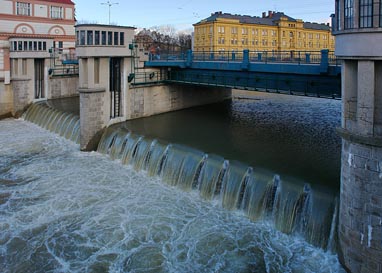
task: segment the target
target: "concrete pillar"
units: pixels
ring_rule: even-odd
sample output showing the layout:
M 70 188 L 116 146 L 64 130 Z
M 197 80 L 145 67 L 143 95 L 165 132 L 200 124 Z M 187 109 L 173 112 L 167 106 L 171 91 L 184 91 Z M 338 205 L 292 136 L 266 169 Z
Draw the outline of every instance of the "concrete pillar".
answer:
M 375 273 L 382 272 L 382 139 L 380 119 L 382 115 L 382 108 L 377 104 L 381 102 L 381 92 L 380 85 L 382 76 L 380 72 L 380 65 L 376 65 L 375 61 L 366 60 L 352 61 L 344 61 L 343 76 L 343 113 L 342 128 L 338 130 L 343 139 L 342 154 L 341 187 L 339 223 L 340 258 L 343 264 L 349 272 Z
M 103 88 L 79 88 L 80 98 L 80 149 L 83 151 L 88 151 L 95 150 L 100 139 L 102 134 L 102 130 L 107 124 L 109 120 L 108 117 L 109 117 L 108 108 L 108 101 L 106 97 L 106 90 Z

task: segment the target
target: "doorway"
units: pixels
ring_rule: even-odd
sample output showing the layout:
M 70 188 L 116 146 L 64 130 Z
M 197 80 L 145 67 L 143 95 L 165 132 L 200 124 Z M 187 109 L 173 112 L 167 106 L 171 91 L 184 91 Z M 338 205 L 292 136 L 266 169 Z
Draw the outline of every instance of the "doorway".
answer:
M 111 118 L 120 117 L 121 115 L 121 67 L 122 59 L 120 58 L 110 58 L 110 82 L 109 86 L 110 88 L 111 104 L 110 108 Z
M 44 85 L 44 59 L 34 59 L 34 74 L 35 74 L 34 78 L 34 82 L 35 84 L 34 89 L 35 99 L 40 99 L 45 98 Z

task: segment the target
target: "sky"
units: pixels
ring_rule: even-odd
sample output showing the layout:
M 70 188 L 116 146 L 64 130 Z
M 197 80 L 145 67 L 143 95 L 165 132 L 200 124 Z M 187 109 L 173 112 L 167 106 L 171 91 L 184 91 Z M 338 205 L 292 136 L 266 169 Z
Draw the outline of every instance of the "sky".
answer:
M 192 24 L 208 17 L 214 12 L 219 11 L 226 13 L 255 16 L 261 16 L 262 12 L 270 10 L 282 12 L 296 19 L 301 19 L 307 22 L 325 23 L 330 22 L 330 14 L 334 13 L 334 0 L 238 0 L 234 1 L 226 0 L 169 0 L 163 1 L 145 0 L 141 1 L 109 0 L 112 4 L 110 8 L 110 19 L 111 23 L 124 26 L 133 26 L 139 29 L 144 28 L 148 29 L 157 26 L 171 25 L 176 29 L 180 31 L 191 31 L 193 28 Z M 105 4 L 108 0 L 73 0 L 76 5 L 76 17 L 79 23 L 90 23 L 109 24 L 109 5 Z

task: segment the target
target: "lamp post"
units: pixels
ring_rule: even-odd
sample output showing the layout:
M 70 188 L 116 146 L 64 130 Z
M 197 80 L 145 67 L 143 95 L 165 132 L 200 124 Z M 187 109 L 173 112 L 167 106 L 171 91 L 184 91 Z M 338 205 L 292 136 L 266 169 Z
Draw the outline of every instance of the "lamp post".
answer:
M 112 5 L 116 5 L 120 3 L 116 2 L 112 2 L 109 0 L 107 2 L 103 3 L 100 4 L 103 5 L 108 5 L 109 9 L 109 26 L 110 24 L 110 13 L 111 7 Z

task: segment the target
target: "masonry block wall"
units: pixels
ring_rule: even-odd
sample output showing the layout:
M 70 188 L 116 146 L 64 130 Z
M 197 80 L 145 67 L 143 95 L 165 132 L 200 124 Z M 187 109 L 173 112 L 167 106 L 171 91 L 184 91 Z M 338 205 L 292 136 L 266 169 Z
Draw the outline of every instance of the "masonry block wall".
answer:
M 347 268 L 354 272 L 372 272 L 377 273 L 382 272 L 382 250 L 381 246 L 382 242 L 381 216 L 382 206 L 382 178 L 381 174 L 382 164 L 382 148 L 373 146 L 354 143 L 351 141 L 344 140 L 342 154 L 342 174 L 340 219 L 341 217 L 339 232 L 343 254 L 343 261 Z
M 0 82 L 0 118 L 11 115 L 13 108 L 13 93 L 11 92 L 10 85 L 5 85 L 4 82 Z
M 80 98 L 80 149 L 83 151 L 90 151 L 95 149 L 101 136 L 101 131 L 107 124 L 109 120 L 109 111 L 107 107 L 109 107 L 109 102 L 107 94 L 104 89 L 87 89 L 89 88 L 83 89 L 79 88 Z
M 49 79 L 50 91 L 49 89 L 50 95 L 50 99 L 60 98 L 73 96 L 77 96 L 78 94 L 79 79 L 78 76 L 72 76 L 70 77 L 54 77 Z

